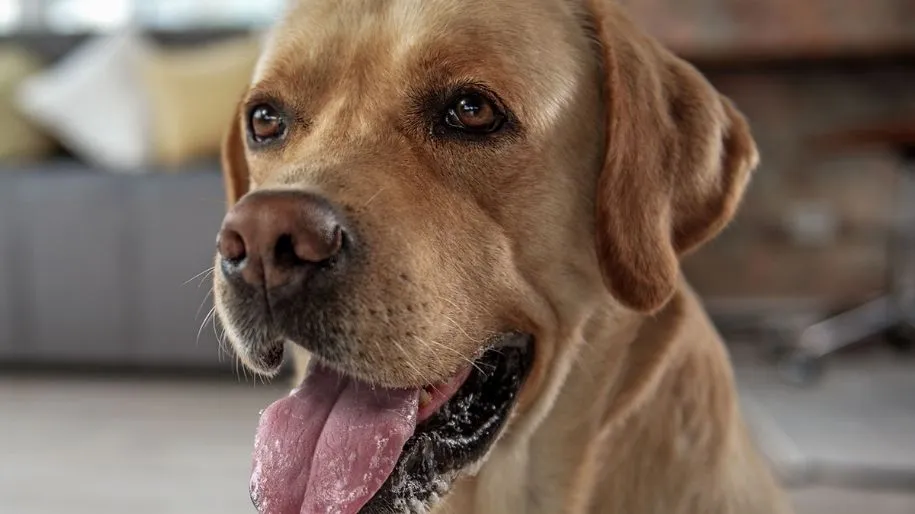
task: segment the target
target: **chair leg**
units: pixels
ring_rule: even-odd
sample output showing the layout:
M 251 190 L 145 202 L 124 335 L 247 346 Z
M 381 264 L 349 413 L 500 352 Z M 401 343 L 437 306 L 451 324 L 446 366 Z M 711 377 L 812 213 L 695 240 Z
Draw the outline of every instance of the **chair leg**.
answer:
M 816 358 L 822 357 L 863 339 L 882 332 L 895 326 L 899 320 L 893 304 L 893 299 L 889 296 L 883 296 L 813 325 L 803 331 L 797 346 L 797 351 Z
M 803 384 L 809 383 L 819 375 L 819 362 L 824 356 L 876 334 L 884 333 L 902 348 L 906 346 L 906 338 L 911 343 L 915 327 L 915 146 L 904 147 L 902 168 L 897 176 L 898 180 L 895 191 L 892 231 L 888 240 L 888 288 L 885 295 L 845 312 L 810 326 L 803 331 L 797 344 L 778 364 L 785 379 L 791 382 Z
M 898 311 L 900 322 L 905 326 L 902 331 L 907 332 L 915 326 L 915 148 L 911 148 L 906 154 L 902 172 L 898 177 L 896 188 L 897 197 L 895 201 L 893 243 L 890 248 L 890 273 L 888 278 L 890 285 L 889 293 L 894 301 L 893 308 Z
M 819 377 L 822 357 L 876 334 L 883 332 L 896 326 L 899 320 L 893 299 L 889 296 L 883 296 L 810 326 L 802 332 L 798 344 L 780 360 L 778 367 L 783 379 L 796 385 L 808 385 Z

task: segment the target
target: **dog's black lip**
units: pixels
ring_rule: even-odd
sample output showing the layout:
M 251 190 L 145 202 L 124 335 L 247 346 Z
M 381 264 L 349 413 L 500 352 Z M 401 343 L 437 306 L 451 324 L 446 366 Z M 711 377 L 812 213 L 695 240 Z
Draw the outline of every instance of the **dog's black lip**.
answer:
M 438 412 L 418 426 L 413 436 L 407 441 L 393 472 L 370 502 L 360 510 L 360 514 L 393 514 L 417 512 L 418 506 L 428 507 L 447 492 L 460 473 L 483 458 L 501 434 L 513 410 L 519 393 L 533 365 L 534 355 L 533 337 L 527 334 L 507 333 L 497 337 L 477 361 L 465 382 L 454 395 Z

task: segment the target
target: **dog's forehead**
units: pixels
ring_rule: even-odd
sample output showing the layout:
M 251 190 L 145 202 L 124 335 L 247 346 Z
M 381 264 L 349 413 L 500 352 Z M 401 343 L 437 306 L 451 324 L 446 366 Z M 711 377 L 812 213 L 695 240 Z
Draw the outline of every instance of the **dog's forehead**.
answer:
M 315 81 L 338 82 L 358 75 L 380 89 L 386 81 L 390 85 L 416 87 L 415 80 L 422 80 L 437 70 L 452 79 L 493 83 L 510 102 L 513 92 L 537 98 L 538 108 L 559 108 L 581 74 L 581 54 L 588 41 L 567 2 L 560 0 L 300 0 L 293 2 L 272 32 L 252 82 L 282 81 L 292 73 Z
M 570 11 L 569 0 L 293 0 L 289 5 L 282 19 L 289 26 L 316 28 L 323 27 L 337 32 L 341 29 L 355 34 L 361 30 L 381 27 L 406 32 L 414 36 L 419 31 L 430 31 L 451 30 L 453 24 L 468 24 L 479 28 L 490 27 L 509 31 L 524 25 L 538 27 L 546 20 L 540 19 L 546 14 L 555 19 L 556 12 Z
M 458 50 L 473 42 L 476 50 L 494 52 L 521 52 L 545 42 L 537 36 L 548 36 L 561 19 L 552 0 L 299 0 L 291 5 L 273 33 L 271 49 L 280 53 L 286 48 L 295 49 L 295 54 L 302 59 L 317 59 L 330 49 L 350 53 L 357 51 L 373 53 L 390 60 L 406 57 L 418 46 L 451 44 Z

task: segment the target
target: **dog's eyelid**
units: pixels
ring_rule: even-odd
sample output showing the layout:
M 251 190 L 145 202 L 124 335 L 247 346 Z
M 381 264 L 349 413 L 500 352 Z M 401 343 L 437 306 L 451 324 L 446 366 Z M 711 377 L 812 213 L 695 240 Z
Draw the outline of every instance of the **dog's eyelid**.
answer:
M 259 104 L 269 103 L 274 105 L 281 106 L 285 104 L 281 95 L 277 94 L 270 90 L 256 87 L 248 91 L 249 92 L 245 95 L 244 106 L 249 109 Z
M 484 83 L 480 82 L 468 82 L 457 85 L 450 90 L 449 94 L 445 95 L 450 101 L 456 100 L 463 96 L 479 96 L 490 102 L 500 111 L 504 114 L 508 111 L 506 104 L 495 89 Z
M 251 96 L 244 103 L 244 107 L 241 112 L 244 117 L 250 117 L 251 113 L 256 109 L 263 106 L 268 106 L 287 117 L 287 110 L 285 104 L 274 97 L 268 96 Z
M 297 109 L 293 109 L 294 105 L 291 105 L 280 96 L 268 92 L 258 91 L 254 91 L 247 96 L 243 103 L 242 115 L 249 116 L 254 109 L 260 106 L 269 105 L 289 120 L 295 120 L 301 117 L 298 114 Z

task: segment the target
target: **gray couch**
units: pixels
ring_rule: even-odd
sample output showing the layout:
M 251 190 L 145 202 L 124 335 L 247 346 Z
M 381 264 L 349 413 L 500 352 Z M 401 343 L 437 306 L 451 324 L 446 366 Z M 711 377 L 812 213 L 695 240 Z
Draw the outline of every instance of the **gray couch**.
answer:
M 212 324 L 197 332 L 212 304 L 208 297 L 209 281 L 197 274 L 212 265 L 215 235 L 225 207 L 217 165 L 206 165 L 174 175 L 119 176 L 101 173 L 71 161 L 59 161 L 33 169 L 0 170 L 0 360 L 8 363 L 221 366 Z
M 232 358 L 220 354 L 211 322 L 197 333 L 212 304 L 208 276 L 197 276 L 212 265 L 215 236 L 226 206 L 217 162 L 200 163 L 178 173 L 152 173 L 136 176 L 110 174 L 63 155 L 55 160 L 17 168 L 0 163 L 0 366 L 38 365 L 115 365 L 230 368 Z M 56 59 L 86 36 L 59 36 L 27 35 L 16 40 L 40 51 L 50 62 Z M 167 43 L 197 42 L 234 32 L 154 35 Z

